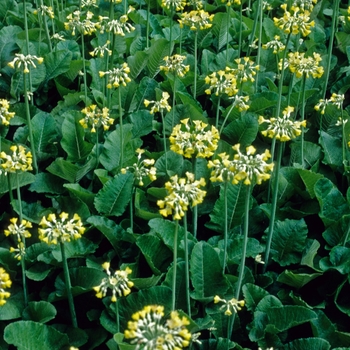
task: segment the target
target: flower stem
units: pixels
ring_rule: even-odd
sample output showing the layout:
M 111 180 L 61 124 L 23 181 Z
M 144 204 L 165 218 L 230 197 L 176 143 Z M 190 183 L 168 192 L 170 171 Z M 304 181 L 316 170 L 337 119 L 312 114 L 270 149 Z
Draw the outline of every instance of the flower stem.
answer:
M 228 63 L 228 58 L 229 42 L 229 37 L 230 21 L 230 7 L 227 5 L 226 4 L 227 20 L 226 37 L 226 66 Z
M 120 320 L 119 311 L 119 307 L 118 298 L 117 301 L 115 303 L 115 311 L 116 319 L 117 333 L 121 332 L 120 331 Z
M 122 169 L 124 160 L 123 157 L 123 142 L 124 144 L 123 137 L 123 117 L 121 101 L 121 94 L 120 87 L 118 87 L 118 96 L 119 112 L 119 116 L 120 134 L 120 166 Z
M 241 1 L 240 8 L 240 19 L 239 36 L 239 40 L 238 53 L 238 57 L 242 56 L 241 55 L 242 41 L 243 24 L 243 5 Z
M 192 220 L 193 230 L 193 234 L 195 238 L 197 236 L 198 218 L 198 207 L 197 205 L 193 207 L 192 208 L 193 216 Z M 196 175 L 197 169 L 197 158 L 194 158 L 193 161 L 193 172 L 195 180 L 197 179 Z
M 172 311 L 175 311 L 176 291 L 176 280 L 177 274 L 176 276 L 177 268 L 177 261 L 178 241 L 178 233 L 179 221 L 177 220 L 176 219 L 175 224 L 174 240 L 173 255 L 173 271 L 172 290 Z
M 64 276 L 69 307 L 71 316 L 71 319 L 73 327 L 77 328 L 78 327 L 75 309 L 73 297 L 71 288 L 71 284 L 68 265 L 66 256 L 65 251 L 65 247 L 63 242 L 60 242 L 60 247 L 62 256 L 62 260 L 64 272 Z
M 278 183 L 280 167 L 281 166 L 282 152 L 283 148 L 281 143 L 278 143 L 277 148 L 277 157 L 276 166 L 274 170 L 274 171 L 273 194 L 271 212 L 270 217 L 270 221 L 267 239 L 267 241 L 265 253 L 265 258 L 264 260 L 265 262 L 263 271 L 265 272 L 269 261 L 269 258 L 273 233 L 277 205 L 278 191 Z
M 195 58 L 194 65 L 194 80 L 193 95 L 194 99 L 196 99 L 197 91 L 197 64 L 198 48 L 197 50 L 198 42 L 198 32 L 196 29 L 195 33 L 194 50 L 194 60 Z
M 149 39 L 150 23 L 149 24 L 150 20 L 149 21 L 150 14 L 150 1 L 152 0 L 148 0 L 147 3 L 147 10 L 146 27 L 146 48 L 149 48 Z
M 301 111 L 301 121 L 304 121 L 305 117 L 305 91 L 306 77 L 304 74 L 302 84 L 302 92 Z M 302 127 L 301 134 L 301 164 L 303 168 L 304 166 L 304 127 Z
M 220 106 L 221 100 L 221 96 L 218 97 L 216 112 L 216 119 L 215 126 L 217 130 L 218 128 L 219 118 Z
M 228 221 L 227 223 L 228 217 L 228 210 L 227 205 L 228 207 L 227 189 L 228 185 L 228 181 L 225 181 L 224 184 L 224 248 L 223 267 L 223 274 L 225 274 L 227 257 L 228 236 Z
M 190 296 L 190 287 L 189 268 L 189 254 L 188 247 L 187 228 L 187 215 L 186 212 L 183 218 L 184 224 L 184 229 L 185 233 L 184 235 L 185 255 L 185 278 L 186 292 L 187 312 L 188 316 L 191 317 L 191 313 Z
M 130 229 L 132 233 L 134 232 L 134 228 L 133 221 L 134 220 L 133 215 L 134 203 L 133 201 L 135 193 L 135 188 L 133 185 L 132 192 L 130 198 L 130 207 L 129 205 L 130 211 Z
M 83 71 L 84 90 L 85 101 L 84 101 L 86 106 L 88 104 L 87 91 L 87 84 L 86 71 L 85 54 L 85 49 L 84 36 L 85 35 L 81 34 L 82 53 Z
M 234 109 L 235 104 L 233 103 L 228 113 L 227 113 L 225 118 L 221 126 L 221 127 L 219 132 L 220 136 L 223 130 L 227 120 L 232 111 L 233 107 Z
M 168 169 L 167 158 L 167 143 L 166 136 L 165 123 L 163 111 L 161 109 L 161 115 L 162 123 L 163 141 L 164 152 L 165 158 L 165 160 L 166 174 Z
M 176 95 L 176 77 L 177 77 L 175 73 L 174 74 L 174 78 L 173 89 L 173 93 L 172 110 L 172 129 L 173 129 L 175 121 L 175 111 Z
M 248 185 L 246 191 L 245 205 L 244 222 L 244 239 L 243 243 L 241 260 L 240 264 L 238 280 L 236 290 L 236 295 L 235 297 L 238 301 L 240 295 L 242 283 L 244 275 L 244 270 L 246 257 L 247 247 L 248 238 L 249 218 L 250 199 L 251 191 L 251 185 Z
M 235 317 L 235 314 L 231 315 L 233 316 L 229 316 L 229 318 L 227 330 L 227 350 L 230 350 L 230 343 L 231 337 L 233 330 L 234 321 Z

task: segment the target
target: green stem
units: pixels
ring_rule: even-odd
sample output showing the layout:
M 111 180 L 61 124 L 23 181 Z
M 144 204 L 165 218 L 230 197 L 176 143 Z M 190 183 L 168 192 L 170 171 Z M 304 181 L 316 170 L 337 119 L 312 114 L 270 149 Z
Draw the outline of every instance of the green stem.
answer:
M 186 295 L 187 313 L 189 317 L 191 317 L 191 313 L 190 294 L 190 286 L 189 267 L 189 252 L 188 247 L 187 228 L 187 215 L 186 212 L 183 218 L 184 222 L 184 231 L 185 231 L 184 235 L 185 255 L 185 277 Z
M 150 25 L 149 21 L 150 13 L 150 1 L 152 0 L 148 0 L 147 3 L 147 10 L 146 27 L 146 48 L 149 48 L 149 37 Z
M 218 128 L 219 118 L 220 106 L 221 100 L 221 96 L 219 95 L 217 103 L 216 114 L 216 119 L 215 126 L 217 130 Z
M 238 53 L 238 57 L 240 57 L 241 56 L 242 42 L 243 23 L 243 13 L 242 15 L 243 9 L 243 5 L 241 0 L 240 9 L 240 19 L 239 36 L 239 40 Z
M 230 114 L 231 114 L 232 110 L 233 109 L 235 105 L 233 103 L 232 105 L 228 113 L 227 113 L 225 118 L 221 126 L 219 133 L 221 135 L 222 132 L 226 123 L 227 119 L 228 119 Z
M 31 150 L 33 162 L 33 166 L 35 173 L 38 173 L 38 168 L 36 155 L 34 141 L 32 125 L 31 120 L 30 109 L 29 107 L 28 92 L 26 74 L 23 74 L 23 78 L 24 92 L 25 107 L 27 122 L 29 137 Z
M 172 110 L 172 128 L 173 130 L 175 119 L 175 111 L 176 95 L 176 77 L 177 77 L 176 73 L 174 73 L 174 77 L 173 92 Z
M 130 229 L 133 234 L 134 231 L 134 227 L 133 222 L 134 218 L 133 215 L 134 203 L 133 201 L 135 193 L 135 188 L 133 185 L 132 192 L 130 198 L 130 202 L 129 206 L 130 214 Z
M 198 44 L 198 30 L 196 30 L 195 33 L 194 50 L 194 60 L 195 58 L 194 65 L 194 84 L 193 95 L 194 99 L 196 99 L 197 91 L 197 59 L 198 52 L 197 48 Z
M 197 205 L 192 208 L 193 216 L 192 220 L 193 230 L 193 234 L 195 238 L 197 236 L 198 218 L 198 205 Z M 196 175 L 197 171 L 197 158 L 194 158 L 193 161 L 193 171 L 195 181 L 197 179 Z
M 227 16 L 227 20 L 226 37 L 226 65 L 228 65 L 228 58 L 229 42 L 229 37 L 230 21 L 230 8 L 227 4 L 226 6 Z
M 172 5 L 171 7 L 170 20 L 170 24 L 169 31 L 170 29 L 169 36 L 169 40 L 170 44 L 169 49 L 169 56 L 171 56 L 172 52 L 172 35 L 173 23 L 174 9 Z
M 259 22 L 258 41 L 258 49 L 256 63 L 259 67 L 260 65 L 261 49 L 262 35 L 263 13 L 263 9 L 262 0 L 259 0 L 258 6 L 259 12 Z M 256 74 L 255 82 L 256 84 L 256 92 L 258 89 L 258 83 L 259 69 Z
M 120 87 L 118 87 L 118 97 L 119 111 L 119 115 L 120 133 L 120 166 L 122 169 L 124 160 L 123 157 L 123 142 L 124 144 L 123 137 L 123 117 L 121 101 L 121 94 Z
M 168 169 L 167 158 L 167 143 L 166 136 L 165 123 L 163 111 L 161 111 L 162 126 L 163 138 L 163 144 L 164 150 L 165 160 L 166 174 Z
M 118 298 L 117 301 L 115 303 L 115 309 L 116 319 L 117 333 L 120 333 L 120 320 L 119 311 L 119 307 Z
M 247 57 L 249 57 L 251 53 L 252 47 L 254 41 L 255 35 L 256 30 L 258 21 L 259 19 L 259 13 L 260 13 L 259 9 L 261 5 L 261 0 L 258 0 L 258 13 L 254 18 L 253 26 L 249 42 L 247 53 Z
M 84 89 L 85 103 L 86 107 L 88 103 L 87 92 L 87 82 L 86 71 L 85 54 L 85 49 L 84 36 L 85 35 L 81 34 L 82 53 L 83 69 L 83 73 Z
M 60 245 L 60 247 L 62 256 L 62 260 L 64 272 L 64 276 L 66 288 L 67 295 L 71 317 L 72 324 L 74 328 L 78 327 L 75 309 L 72 291 L 70 278 L 69 269 L 65 252 L 65 247 L 63 242 L 61 240 Z
M 265 258 L 264 260 L 265 262 L 263 270 L 266 271 L 267 266 L 269 262 L 269 258 L 274 227 L 276 213 L 278 193 L 278 183 L 282 157 L 282 152 L 283 148 L 281 143 L 278 143 L 277 148 L 277 158 L 276 165 L 274 170 L 273 187 L 273 196 L 271 210 L 269 227 L 268 231 L 266 247 L 265 254 Z
M 176 291 L 176 283 L 177 261 L 178 241 L 178 233 L 179 221 L 177 220 L 175 220 L 175 227 L 174 238 L 173 257 L 173 271 L 172 290 L 172 311 L 175 311 Z
M 13 194 L 12 187 L 11 174 L 8 174 L 7 178 L 8 180 L 9 195 L 10 199 L 10 203 L 12 203 L 14 199 Z
M 239 300 L 244 273 L 245 264 L 247 248 L 248 239 L 249 217 L 250 200 L 251 190 L 251 185 L 248 185 L 246 191 L 245 205 L 244 220 L 244 239 L 243 243 L 241 260 L 240 264 L 238 280 L 236 289 L 236 293 L 235 297 L 238 301 Z
M 229 318 L 227 330 L 227 348 L 225 349 L 229 350 L 230 348 L 230 342 L 233 330 L 234 321 L 235 317 L 235 314 L 231 315 L 233 316 L 228 316 Z
M 304 121 L 305 117 L 305 91 L 306 77 L 304 74 L 302 84 L 302 92 L 301 111 L 301 121 Z M 304 127 L 302 127 L 301 134 L 301 164 L 303 168 L 304 166 Z
M 227 257 L 228 236 L 228 202 L 227 193 L 228 181 L 224 181 L 224 248 L 223 267 L 223 274 L 225 274 Z

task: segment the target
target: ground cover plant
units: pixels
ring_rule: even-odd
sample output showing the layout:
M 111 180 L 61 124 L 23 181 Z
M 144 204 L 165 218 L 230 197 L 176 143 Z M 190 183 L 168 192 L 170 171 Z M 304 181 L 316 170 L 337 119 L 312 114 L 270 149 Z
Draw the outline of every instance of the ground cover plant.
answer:
M 1 349 L 163 349 L 174 350 L 183 349 L 350 349 L 350 259 L 349 124 L 350 50 L 350 4 L 345 1 L 307 0 L 270 1 L 132 0 L 2 0 L 0 8 L 0 324 Z

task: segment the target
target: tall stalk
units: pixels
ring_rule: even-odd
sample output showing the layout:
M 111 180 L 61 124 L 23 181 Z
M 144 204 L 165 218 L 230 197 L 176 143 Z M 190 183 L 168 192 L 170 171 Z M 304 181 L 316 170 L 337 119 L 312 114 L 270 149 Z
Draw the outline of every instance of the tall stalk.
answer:
M 185 277 L 186 295 L 187 313 L 190 318 L 191 316 L 190 293 L 190 286 L 189 267 L 189 253 L 188 246 L 187 227 L 187 214 L 186 212 L 183 218 L 184 224 L 184 231 L 185 231 L 184 235 L 185 255 Z
M 197 50 L 198 42 L 198 30 L 196 30 L 195 33 L 194 50 L 194 60 L 195 58 L 194 65 L 194 82 L 193 95 L 194 99 L 196 99 L 197 93 L 197 66 L 198 68 L 197 62 L 198 48 Z
M 227 207 L 228 205 L 227 190 L 228 184 L 228 180 L 224 181 L 224 248 L 223 267 L 223 274 L 225 274 L 227 257 L 228 236 L 228 209 Z
M 306 79 L 306 75 L 303 76 L 302 87 L 302 92 L 301 111 L 301 121 L 304 121 L 305 117 L 305 89 Z M 304 166 L 304 128 L 302 128 L 301 137 L 301 164 L 303 168 Z
M 118 95 L 119 113 L 119 117 L 120 135 L 120 167 L 123 167 L 123 161 L 124 163 L 123 154 L 124 154 L 123 145 L 124 141 L 123 140 L 123 117 L 121 101 L 121 94 L 120 87 L 118 87 Z
M 172 308 L 173 312 L 175 310 L 176 292 L 176 287 L 177 267 L 177 262 L 178 242 L 178 233 L 179 221 L 177 220 L 175 220 L 175 227 L 174 238 L 173 256 L 173 271 L 172 290 Z

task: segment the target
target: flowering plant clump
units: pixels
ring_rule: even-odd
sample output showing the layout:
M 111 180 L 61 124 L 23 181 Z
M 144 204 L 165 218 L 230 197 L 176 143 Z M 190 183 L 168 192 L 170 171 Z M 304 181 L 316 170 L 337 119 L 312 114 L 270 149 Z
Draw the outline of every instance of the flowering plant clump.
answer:
M 157 203 L 160 208 L 160 214 L 164 216 L 173 215 L 173 220 L 181 220 L 190 205 L 193 207 L 203 202 L 206 193 L 207 192 L 199 188 L 206 185 L 204 178 L 197 180 L 194 179 L 194 175 L 192 173 L 186 172 L 186 178 L 180 178 L 176 175 L 172 176 L 170 180 L 164 185 L 168 193 L 164 200 L 158 200 Z
M 107 84 L 107 88 L 111 90 L 112 87 L 117 88 L 121 85 L 126 86 L 131 80 L 128 75 L 130 73 L 130 69 L 127 64 L 128 63 L 123 63 L 120 67 L 116 68 L 114 68 L 105 72 L 103 71 L 99 71 L 99 75 L 101 78 L 107 75 L 109 83 Z
M 207 158 L 212 156 L 218 145 L 219 138 L 220 138 L 218 130 L 213 126 L 207 128 L 209 125 L 199 120 L 195 120 L 189 123 L 189 118 L 185 119 L 181 120 L 181 124 L 177 124 L 174 128 L 169 138 L 171 144 L 170 149 L 174 152 L 182 155 L 187 158 L 197 157 L 198 158 Z
M 288 106 L 282 113 L 282 117 L 266 119 L 262 116 L 259 117 L 259 124 L 267 123 L 267 128 L 260 132 L 265 136 L 272 138 L 276 138 L 276 140 L 283 142 L 288 141 L 297 137 L 301 135 L 301 127 L 306 127 L 306 121 L 295 121 L 291 119 L 291 114 L 294 110 L 294 107 Z
M 81 238 L 85 230 L 81 220 L 78 214 L 74 214 L 73 218 L 69 219 L 69 214 L 62 212 L 58 217 L 53 213 L 49 214 L 47 218 L 43 217 L 39 224 L 41 226 L 38 230 L 39 234 L 39 239 L 44 242 L 48 244 L 55 244 L 67 242 Z
M 32 165 L 32 155 L 30 151 L 26 151 L 26 149 L 22 146 L 14 145 L 10 147 L 12 154 L 10 155 L 3 152 L 0 153 L 0 158 L 5 161 L 0 166 L 4 171 L 6 175 L 8 173 L 25 172 L 33 170 Z
M 180 317 L 177 311 L 172 311 L 169 318 L 164 322 L 164 307 L 156 305 L 149 305 L 132 315 L 132 321 L 128 321 L 128 329 L 125 330 L 124 334 L 126 339 L 130 339 L 132 344 L 136 345 L 135 350 L 147 350 L 162 349 L 175 350 L 185 348 L 189 346 L 191 339 L 191 334 L 188 330 L 187 327 L 190 323 L 186 317 Z
M 4 289 L 6 289 L 10 288 L 12 284 L 12 282 L 9 275 L 2 266 L 1 268 L 0 266 L 0 306 L 4 306 L 2 305 L 6 304 L 6 298 L 7 300 L 10 296 L 12 294 Z
M 221 302 L 225 304 L 221 306 L 220 309 L 225 309 L 226 307 L 225 314 L 225 315 L 230 316 L 233 314 L 235 314 L 242 309 L 243 306 L 244 308 L 245 302 L 244 300 L 240 300 L 240 301 L 235 298 L 230 299 L 228 300 L 220 298 L 217 294 L 214 298 L 214 303 L 218 303 Z
M 139 186 L 143 186 L 144 184 L 143 179 L 148 176 L 151 181 L 157 180 L 156 179 L 156 168 L 152 166 L 155 162 L 154 159 L 141 159 L 142 155 L 145 151 L 146 150 L 141 149 L 137 149 L 136 152 L 138 154 L 137 158 L 137 162 L 130 166 L 121 169 L 121 173 L 125 174 L 127 171 L 132 170 L 136 181 L 137 181 Z
M 9 112 L 9 108 L 10 106 L 9 102 L 5 99 L 0 99 L 0 118 L 1 124 L 7 126 L 11 123 L 8 122 L 14 117 L 15 113 L 13 112 Z
M 108 130 L 113 123 L 115 119 L 110 118 L 109 110 L 106 106 L 101 110 L 95 105 L 91 105 L 87 107 L 85 107 L 81 112 L 86 116 L 78 122 L 84 127 L 82 128 L 87 129 L 90 125 L 91 127 L 91 132 L 95 133 L 97 127 L 98 129 L 101 125 L 105 131 Z
M 96 297 L 101 298 L 105 297 L 110 289 L 112 292 L 111 302 L 117 302 L 117 297 L 126 296 L 131 293 L 131 288 L 133 287 L 134 283 L 128 279 L 128 275 L 132 273 L 132 270 L 128 267 L 125 268 L 125 270 L 116 270 L 113 274 L 110 269 L 110 262 L 105 262 L 102 266 L 106 272 L 108 276 L 102 280 L 100 285 L 93 287 L 93 288 L 96 293 Z

